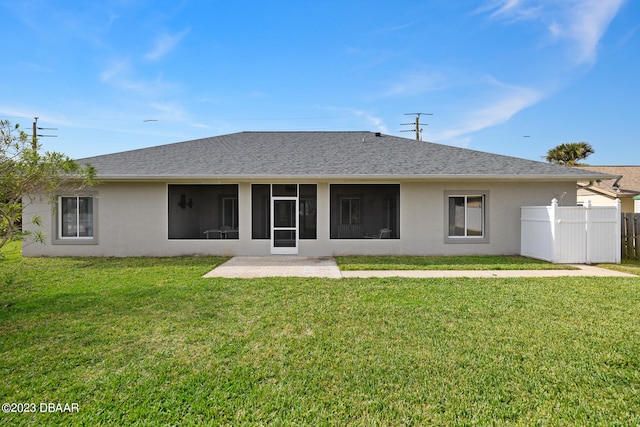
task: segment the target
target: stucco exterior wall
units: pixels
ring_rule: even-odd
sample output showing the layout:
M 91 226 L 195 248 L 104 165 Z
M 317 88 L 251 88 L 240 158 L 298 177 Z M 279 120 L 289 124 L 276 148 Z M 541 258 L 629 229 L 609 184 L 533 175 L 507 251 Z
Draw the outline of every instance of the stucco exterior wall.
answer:
M 330 186 L 328 182 L 317 183 L 317 240 L 299 240 L 299 256 L 320 256 L 356 254 L 371 255 L 461 255 L 484 254 L 518 254 L 520 249 L 520 206 L 549 205 L 551 199 L 565 193 L 563 200 L 564 205 L 574 205 L 576 201 L 575 183 L 569 182 L 386 182 L 400 185 L 400 239 L 329 239 L 329 215 Z M 46 201 L 36 200 L 25 208 L 25 228 L 34 229 L 29 220 L 35 213 L 43 218 L 41 229 L 47 237 L 46 244 L 24 242 L 23 256 L 151 256 L 208 255 L 270 255 L 270 240 L 251 240 L 251 183 L 240 183 L 238 189 L 239 239 L 181 240 L 168 238 L 168 183 L 105 183 L 93 190 L 97 201 L 94 221 L 97 235 L 95 241 L 66 244 L 51 241 L 55 232 L 55 215 Z M 488 193 L 488 210 L 487 215 L 488 241 L 484 243 L 446 243 L 445 196 L 446 191 L 475 192 L 482 191 Z

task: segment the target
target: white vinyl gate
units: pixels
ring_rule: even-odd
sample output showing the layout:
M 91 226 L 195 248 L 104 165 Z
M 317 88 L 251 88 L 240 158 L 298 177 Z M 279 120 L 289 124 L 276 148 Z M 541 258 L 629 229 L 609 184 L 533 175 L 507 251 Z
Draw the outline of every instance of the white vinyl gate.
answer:
M 551 206 L 530 206 L 521 208 L 521 255 L 557 263 L 620 263 L 621 251 L 620 228 L 620 201 L 616 200 L 616 207 L 593 207 L 587 199 L 586 206 L 559 207 L 557 200 L 553 198 Z

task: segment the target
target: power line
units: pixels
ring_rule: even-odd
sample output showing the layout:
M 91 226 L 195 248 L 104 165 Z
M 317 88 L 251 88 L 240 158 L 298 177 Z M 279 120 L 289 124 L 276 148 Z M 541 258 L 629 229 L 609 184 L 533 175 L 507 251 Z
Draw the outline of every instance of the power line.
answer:
M 423 129 L 421 128 L 420 127 L 420 116 L 423 115 L 433 115 L 433 113 L 415 112 L 417 113 L 405 113 L 405 115 L 414 115 L 416 116 L 415 121 L 416 122 L 400 124 L 403 125 L 414 125 L 415 123 L 415 128 L 416 140 L 419 141 L 421 140 L 421 134 Z M 410 130 L 401 130 L 401 132 L 410 132 L 414 130 L 412 129 Z
M 40 137 L 57 137 L 57 135 L 50 135 L 38 134 L 37 131 L 40 130 L 59 130 L 56 128 L 51 128 L 37 127 L 37 122 L 39 118 L 40 117 L 34 117 L 33 127 L 32 140 L 32 146 L 33 150 L 37 150 L 37 138 Z

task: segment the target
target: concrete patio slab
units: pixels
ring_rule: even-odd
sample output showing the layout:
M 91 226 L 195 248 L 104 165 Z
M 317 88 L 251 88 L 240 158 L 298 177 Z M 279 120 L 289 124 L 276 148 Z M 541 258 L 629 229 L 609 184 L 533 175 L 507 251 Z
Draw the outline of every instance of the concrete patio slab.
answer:
M 280 255 L 282 256 L 248 257 L 242 256 L 234 257 L 203 276 L 205 278 L 217 277 L 232 278 L 282 277 L 309 277 L 342 278 L 341 273 L 335 261 L 332 257 L 312 257 L 290 256 Z
M 637 277 L 631 274 L 610 270 L 589 265 L 574 265 L 578 270 L 396 270 L 340 271 L 333 257 L 315 257 L 283 256 L 246 257 L 242 256 L 234 257 L 203 276 L 205 278 L 219 277 L 226 278 L 290 277 L 359 278 L 382 277 L 435 278 L 468 277 L 472 278 L 545 277 Z

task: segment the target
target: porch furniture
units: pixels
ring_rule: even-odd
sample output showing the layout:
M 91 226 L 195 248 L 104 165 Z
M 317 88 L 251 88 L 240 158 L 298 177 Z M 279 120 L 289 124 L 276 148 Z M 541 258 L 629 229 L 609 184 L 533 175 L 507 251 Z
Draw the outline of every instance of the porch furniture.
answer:
M 238 238 L 238 229 L 232 229 L 227 227 L 223 227 L 220 229 L 212 229 L 206 230 L 202 233 L 205 234 L 207 239 L 221 239 Z
M 392 230 L 388 228 L 381 228 L 376 235 L 370 236 L 365 236 L 366 238 L 373 239 L 390 239 L 391 237 Z
M 216 239 L 214 238 L 220 239 L 222 235 L 220 229 L 211 229 L 203 231 L 205 232 L 202 233 L 205 234 L 207 240 L 208 239 Z

